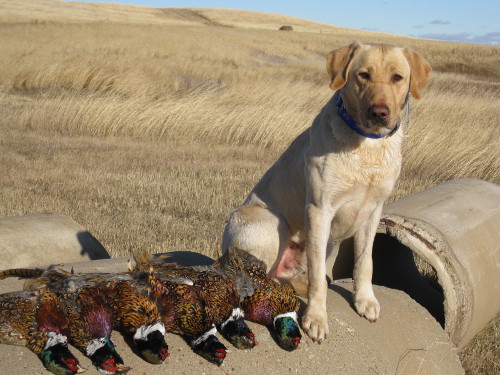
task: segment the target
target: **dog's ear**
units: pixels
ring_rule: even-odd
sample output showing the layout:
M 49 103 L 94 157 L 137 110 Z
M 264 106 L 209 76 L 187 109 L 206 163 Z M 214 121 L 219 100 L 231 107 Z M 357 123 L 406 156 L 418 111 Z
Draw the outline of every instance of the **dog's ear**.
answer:
M 421 57 L 415 52 L 409 48 L 405 48 L 404 51 L 407 60 L 410 66 L 410 89 L 412 96 L 416 99 L 420 99 L 421 96 L 419 90 L 424 87 L 427 83 L 429 78 L 430 73 L 432 69 L 430 65 L 427 60 Z
M 352 59 L 356 51 L 361 47 L 361 43 L 359 41 L 355 41 L 349 45 L 332 51 L 327 55 L 327 60 L 326 67 L 327 71 L 330 76 L 331 80 L 330 88 L 333 90 L 336 90 L 344 86 L 347 79 L 347 75 L 349 66 Z

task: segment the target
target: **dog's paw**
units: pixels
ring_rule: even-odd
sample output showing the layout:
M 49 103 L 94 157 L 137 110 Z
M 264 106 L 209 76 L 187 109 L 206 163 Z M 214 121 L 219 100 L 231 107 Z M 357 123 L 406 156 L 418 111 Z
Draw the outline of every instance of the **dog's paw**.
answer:
M 329 331 L 327 319 L 327 315 L 326 311 L 321 311 L 313 310 L 308 307 L 302 319 L 302 329 L 314 342 L 321 343 L 328 337 Z
M 378 301 L 372 292 L 368 293 L 356 292 L 354 295 L 354 305 L 358 314 L 363 317 L 364 317 L 371 322 L 375 322 L 379 318 L 380 310 L 380 305 Z

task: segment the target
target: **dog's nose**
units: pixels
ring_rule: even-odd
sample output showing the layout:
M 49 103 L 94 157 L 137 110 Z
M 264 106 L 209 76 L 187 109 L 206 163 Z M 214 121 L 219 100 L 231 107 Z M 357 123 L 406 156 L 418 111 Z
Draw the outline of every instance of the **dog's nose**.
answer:
M 386 104 L 376 104 L 369 107 L 368 113 L 371 119 L 376 119 L 386 121 L 388 120 L 390 115 L 390 111 Z

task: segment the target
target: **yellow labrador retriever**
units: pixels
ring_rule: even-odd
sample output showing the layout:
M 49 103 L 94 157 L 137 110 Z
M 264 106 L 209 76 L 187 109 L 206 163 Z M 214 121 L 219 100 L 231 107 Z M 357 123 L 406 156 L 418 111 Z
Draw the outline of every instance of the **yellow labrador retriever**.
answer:
M 330 88 L 337 91 L 315 119 L 311 127 L 298 136 L 257 184 L 242 206 L 231 214 L 223 234 L 222 251 L 234 246 L 250 252 L 267 263 L 270 277 L 292 279 L 307 271 L 307 290 L 308 304 L 302 320 L 302 328 L 314 341 L 321 343 L 328 334 L 325 275 L 331 271 L 340 241 L 354 235 L 355 261 L 353 274 L 354 284 L 353 300 L 357 312 L 371 321 L 378 320 L 380 308 L 372 288 L 372 246 L 384 202 L 391 192 L 400 173 L 403 132 L 399 130 L 400 114 L 411 93 L 414 98 L 420 98 L 419 90 L 427 83 L 431 68 L 428 62 L 410 49 L 403 47 L 355 43 L 330 52 L 327 58 L 327 70 L 331 78 Z

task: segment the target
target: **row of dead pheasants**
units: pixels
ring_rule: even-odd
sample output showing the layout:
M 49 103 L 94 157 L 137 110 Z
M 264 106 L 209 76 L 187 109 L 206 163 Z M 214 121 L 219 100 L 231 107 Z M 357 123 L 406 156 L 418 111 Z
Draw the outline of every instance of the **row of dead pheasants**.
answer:
M 218 330 L 235 348 L 248 349 L 256 345 L 255 337 L 244 320 L 249 320 L 269 327 L 278 345 L 285 350 L 295 350 L 300 343 L 301 335 L 297 322 L 299 302 L 291 286 L 281 284 L 267 277 L 265 264 L 245 251 L 231 248 L 211 266 L 178 266 L 163 258 L 136 257 L 136 266 L 127 273 L 74 273 L 51 267 L 47 269 L 13 269 L 0 272 L 0 278 L 17 277 L 29 279 L 25 284 L 25 290 L 0 295 L 0 343 L 25 346 L 38 356 L 46 369 L 54 374 L 69 375 L 85 371 L 69 349 L 68 342 L 88 357 L 99 371 L 106 374 L 123 373 L 129 370 L 116 350 L 111 339 L 112 330 L 116 330 L 130 338 L 136 352 L 147 362 L 160 365 L 169 355 L 164 333 L 169 332 L 182 335 L 190 345 L 192 350 L 210 362 L 221 365 L 226 355 L 226 348 L 215 335 Z

